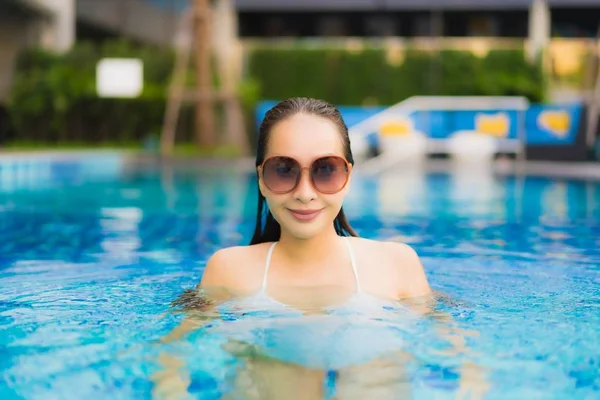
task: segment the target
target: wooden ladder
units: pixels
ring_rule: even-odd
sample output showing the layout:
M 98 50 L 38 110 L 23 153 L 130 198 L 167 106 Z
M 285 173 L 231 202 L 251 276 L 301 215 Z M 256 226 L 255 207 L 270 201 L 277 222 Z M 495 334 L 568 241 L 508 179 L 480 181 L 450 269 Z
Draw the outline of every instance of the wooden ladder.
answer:
M 596 147 L 600 138 L 598 135 L 600 116 L 600 55 L 598 50 L 598 46 L 600 42 L 600 24 L 599 24 L 594 44 L 590 62 L 591 66 L 589 69 L 591 77 L 588 81 L 593 88 L 588 99 L 589 112 L 588 114 L 586 134 L 586 144 L 590 150 L 600 152 Z
M 220 102 L 224 105 L 225 117 L 224 131 L 226 140 L 229 144 L 235 143 L 241 156 L 249 154 L 249 147 L 241 103 L 234 87 L 229 87 L 225 85 L 217 92 L 213 87 L 211 65 L 212 58 L 211 43 L 211 7 L 210 0 L 192 0 L 192 6 L 183 13 L 178 30 L 174 70 L 168 94 L 160 141 L 160 152 L 162 156 L 172 156 L 175 144 L 178 121 L 182 105 L 187 102 L 195 103 L 195 138 L 197 145 L 211 148 L 216 145 L 215 103 Z M 193 48 L 196 52 L 196 87 L 186 88 L 186 79 Z M 218 61 L 219 71 L 222 77 L 223 61 Z M 223 83 L 224 79 L 219 79 Z

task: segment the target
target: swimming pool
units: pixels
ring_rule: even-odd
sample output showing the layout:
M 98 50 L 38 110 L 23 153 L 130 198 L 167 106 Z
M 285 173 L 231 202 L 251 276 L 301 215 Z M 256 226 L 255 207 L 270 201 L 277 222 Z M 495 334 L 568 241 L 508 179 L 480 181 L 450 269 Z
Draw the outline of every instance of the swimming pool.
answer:
M 167 312 L 173 299 L 199 282 L 206 257 L 217 248 L 247 242 L 253 226 L 256 197 L 253 175 L 233 169 L 165 168 L 138 168 L 100 158 L 96 160 L 60 162 L 25 167 L 0 165 L 0 399 L 150 398 L 153 385 L 150 378 L 158 369 L 156 361 L 159 351 L 170 351 L 186 358 L 191 378 L 190 392 L 199 399 L 219 399 L 229 386 L 227 376 L 239 361 L 222 351 L 218 336 L 201 333 L 179 343 L 162 346 L 155 341 L 169 332 L 183 316 Z M 355 177 L 345 206 L 352 224 L 362 236 L 405 241 L 419 252 L 433 288 L 449 296 L 440 306 L 462 328 L 479 334 L 466 337 L 470 357 L 480 368 L 489 387 L 486 399 L 545 398 L 600 398 L 600 183 L 530 177 L 494 177 L 487 173 L 442 174 L 396 171 L 384 175 Z M 415 359 L 407 367 L 411 390 L 417 398 L 452 398 L 458 387 L 459 366 L 465 356 L 441 356 L 434 352 L 445 347 L 430 332 L 402 326 L 403 321 L 386 321 L 397 325 Z

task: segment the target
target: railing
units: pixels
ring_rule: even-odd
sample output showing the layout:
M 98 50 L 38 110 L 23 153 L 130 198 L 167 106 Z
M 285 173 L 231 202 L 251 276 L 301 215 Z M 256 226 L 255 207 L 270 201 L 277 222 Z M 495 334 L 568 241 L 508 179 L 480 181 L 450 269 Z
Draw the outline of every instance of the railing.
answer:
M 523 159 L 526 139 L 525 126 L 525 113 L 529 107 L 529 102 L 525 97 L 502 96 L 415 96 L 377 113 L 350 127 L 349 132 L 354 154 L 359 158 L 367 159 L 369 137 L 375 135 L 382 139 L 381 132 L 387 124 L 395 125 L 408 134 L 412 132 L 418 135 L 424 135 L 423 139 L 425 143 L 422 150 L 425 154 L 444 153 L 451 152 L 453 134 L 468 131 L 494 135 L 496 152 L 516 154 L 519 159 Z M 380 146 L 381 154 L 364 162 L 363 167 L 379 170 L 400 161 L 397 154 L 388 156 L 385 146 Z M 453 124 L 447 121 L 456 119 Z

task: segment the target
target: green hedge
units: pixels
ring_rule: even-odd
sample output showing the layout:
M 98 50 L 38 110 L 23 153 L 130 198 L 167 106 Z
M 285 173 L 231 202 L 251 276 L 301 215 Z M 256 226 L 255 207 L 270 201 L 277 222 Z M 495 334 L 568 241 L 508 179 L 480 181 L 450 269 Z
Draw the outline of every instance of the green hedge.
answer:
M 12 140 L 22 143 L 109 143 L 113 145 L 139 145 L 146 137 L 159 135 L 166 103 L 165 98 L 173 67 L 174 54 L 169 50 L 134 45 L 128 42 L 118 40 L 99 45 L 79 42 L 68 54 L 56 55 L 38 50 L 25 51 L 18 59 L 17 71 L 8 106 L 9 113 L 16 135 Z M 254 138 L 254 108 L 259 99 L 281 99 L 294 96 L 308 96 L 322 98 L 339 105 L 390 105 L 414 95 L 524 95 L 534 102 L 544 100 L 544 79 L 540 66 L 529 64 L 525 59 L 523 51 L 492 51 L 482 59 L 468 52 L 446 51 L 435 53 L 408 49 L 404 54 L 404 61 L 398 65 L 389 64 L 383 48 L 368 48 L 358 52 L 336 49 L 269 48 L 252 50 L 248 55 L 246 77 L 240 88 L 250 134 Z M 97 62 L 103 57 L 137 57 L 144 61 L 144 91 L 138 99 L 100 99 L 95 94 L 95 70 Z M 178 135 L 179 142 L 192 142 L 193 120 L 191 106 L 182 109 Z M 188 82 L 193 83 L 193 73 L 189 73 Z
M 123 40 L 115 40 L 100 45 L 82 42 L 78 43 L 67 54 L 57 55 L 36 48 L 20 54 L 16 67 L 16 75 L 8 103 L 8 110 L 15 135 L 11 141 L 16 146 L 38 143 L 44 145 L 58 144 L 62 147 L 73 143 L 118 146 L 140 146 L 144 140 L 153 137 L 156 141 L 161 130 L 166 104 L 166 98 L 174 64 L 174 54 L 171 50 L 133 44 Z M 110 99 L 97 97 L 95 84 L 96 66 L 99 60 L 107 57 L 133 57 L 141 59 L 144 64 L 144 88 L 141 95 L 134 99 Z M 178 143 L 193 143 L 194 128 L 193 105 L 187 104 L 182 106 L 178 127 L 177 137 Z M 250 81 L 242 83 L 239 88 L 246 114 L 250 116 L 257 101 L 257 85 Z M 194 73 L 191 67 L 186 82 L 191 86 L 194 82 Z M 222 107 L 215 107 L 219 118 L 223 118 Z M 218 87 L 216 75 L 213 80 Z
M 85 145 L 134 146 L 139 147 L 145 139 L 152 138 L 156 141 L 161 130 L 166 104 L 167 91 L 172 75 L 175 55 L 172 50 L 133 44 L 125 40 L 106 41 L 100 45 L 80 41 L 67 54 L 57 55 L 36 48 L 20 54 L 16 67 L 16 75 L 9 99 L 8 107 L 11 123 L 16 134 L 11 140 L 14 145 L 31 144 L 67 146 L 71 144 Z M 110 99 L 97 97 L 95 84 L 96 66 L 99 60 L 107 57 L 133 57 L 141 59 L 144 64 L 144 90 L 137 99 Z M 178 127 L 177 140 L 181 145 L 192 143 L 194 134 L 193 105 L 187 104 L 182 106 Z M 258 100 L 258 85 L 250 79 L 240 85 L 239 90 L 249 126 L 253 128 L 253 110 Z M 186 80 L 189 86 L 193 85 L 195 77 L 191 66 Z M 223 119 L 223 107 L 216 107 L 218 121 Z M 216 73 L 212 80 L 216 88 L 219 84 Z
M 9 111 L 16 136 L 12 139 L 18 142 L 64 143 L 69 142 L 94 143 L 133 143 L 160 131 L 164 111 L 166 87 L 170 79 L 174 58 L 172 52 L 149 47 L 140 47 L 124 41 L 112 41 L 102 45 L 94 45 L 90 43 L 79 43 L 69 52 L 63 55 L 57 55 L 41 50 L 35 49 L 24 52 L 19 56 L 16 67 L 16 74 L 8 104 Z M 105 57 L 138 57 L 144 61 L 144 91 L 138 99 L 104 99 L 96 97 L 95 74 L 97 61 Z
M 369 104 L 390 105 L 415 95 L 523 95 L 533 102 L 543 101 L 545 97 L 545 82 L 540 64 L 532 64 L 527 61 L 523 50 L 490 51 L 483 59 L 469 52 L 448 50 L 437 52 L 429 52 L 409 49 L 405 52 L 403 61 L 398 65 L 392 65 L 387 61 L 385 48 L 369 48 L 355 53 L 343 49 L 269 48 L 259 48 L 251 51 L 248 58 L 248 75 L 260 83 L 262 98 L 281 99 L 293 96 L 308 96 L 322 98 L 339 105 L 354 105 Z

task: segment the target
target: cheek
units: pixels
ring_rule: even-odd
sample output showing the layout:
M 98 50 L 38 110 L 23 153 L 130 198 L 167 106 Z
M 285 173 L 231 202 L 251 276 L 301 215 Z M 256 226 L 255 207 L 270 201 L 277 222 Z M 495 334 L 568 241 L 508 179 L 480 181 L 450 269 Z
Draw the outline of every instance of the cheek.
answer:
M 266 197 L 267 192 L 265 187 L 264 186 L 263 182 L 261 178 L 258 178 L 258 187 L 261 194 L 266 198 L 267 196 Z
M 280 196 L 275 195 L 267 189 L 265 187 L 261 180 L 259 180 L 259 188 L 260 192 L 265 199 L 266 205 L 271 209 L 276 206 L 277 203 L 278 205 L 278 199 L 276 199 Z
M 262 195 L 265 197 L 265 201 L 268 208 L 272 213 L 277 213 L 281 206 L 284 202 L 283 196 L 275 196 L 271 194 L 267 194 L 267 196 Z
M 340 192 L 340 193 L 334 195 L 324 196 L 323 198 L 323 202 L 333 209 L 338 210 L 342 205 L 345 197 L 345 193 Z

